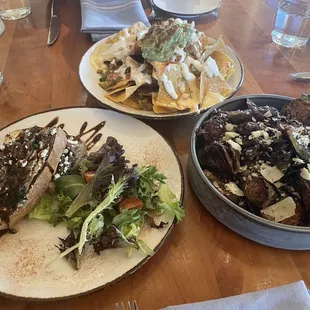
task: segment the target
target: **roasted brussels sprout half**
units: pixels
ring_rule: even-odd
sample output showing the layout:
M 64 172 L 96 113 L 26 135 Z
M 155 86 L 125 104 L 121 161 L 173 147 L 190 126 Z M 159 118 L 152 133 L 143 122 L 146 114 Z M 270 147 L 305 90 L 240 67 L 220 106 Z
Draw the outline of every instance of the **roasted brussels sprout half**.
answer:
M 304 125 L 306 126 L 310 126 L 310 95 L 304 94 L 303 94 L 300 99 L 296 99 L 291 102 L 287 105 L 282 108 L 281 113 L 282 114 L 290 118 L 295 119 L 299 121 Z
M 224 174 L 228 176 L 232 176 L 236 174 L 239 170 L 240 164 L 239 159 L 237 154 L 229 145 L 225 145 L 220 142 L 214 142 L 210 145 L 209 145 L 202 150 L 198 152 L 198 159 L 203 169 L 208 168 L 215 172 Z
M 243 190 L 245 195 L 251 203 L 261 208 L 265 208 L 273 204 L 277 198 L 278 196 L 276 190 L 273 185 L 269 183 L 264 179 L 260 177 L 255 177 L 250 180 L 247 180 L 244 184 L 244 188 Z

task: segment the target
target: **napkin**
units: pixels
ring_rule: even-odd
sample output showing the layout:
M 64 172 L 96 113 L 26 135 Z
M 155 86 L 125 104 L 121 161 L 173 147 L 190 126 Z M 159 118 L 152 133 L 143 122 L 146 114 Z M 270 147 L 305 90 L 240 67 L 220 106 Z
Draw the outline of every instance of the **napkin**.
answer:
M 81 13 L 82 21 L 81 32 L 90 33 L 93 41 L 97 41 L 122 29 L 130 26 L 139 21 L 143 22 L 148 26 L 150 25 L 140 0 L 81 0 Z
M 310 310 L 310 295 L 303 281 L 299 281 L 291 284 L 255 292 L 240 295 L 231 297 L 203 302 L 168 307 L 162 310 L 306 310 Z

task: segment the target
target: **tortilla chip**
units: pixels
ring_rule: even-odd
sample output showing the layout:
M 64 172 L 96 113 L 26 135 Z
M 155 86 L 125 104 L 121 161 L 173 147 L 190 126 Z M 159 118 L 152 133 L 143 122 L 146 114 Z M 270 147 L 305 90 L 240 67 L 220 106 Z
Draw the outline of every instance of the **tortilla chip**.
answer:
M 218 94 L 225 98 L 232 94 L 235 90 L 234 88 L 230 87 L 228 83 L 227 82 L 222 80 L 219 76 L 215 77 L 209 78 L 205 71 L 201 73 L 200 88 L 200 102 L 203 103 L 205 99 L 207 93 L 209 93 L 209 92 Z
M 231 76 L 234 71 L 234 63 L 232 59 L 227 55 L 223 52 L 219 51 L 215 51 L 210 55 L 216 62 L 220 72 L 226 81 Z
M 203 109 L 211 107 L 216 104 L 222 102 L 225 98 L 219 94 L 217 93 L 211 92 L 207 92 L 205 95 L 201 104 L 201 108 Z
M 104 61 L 111 61 L 115 58 L 118 60 L 120 60 L 127 56 L 131 55 L 140 54 L 141 50 L 137 43 L 137 35 L 142 32 L 148 32 L 148 27 L 141 22 L 139 22 L 130 27 L 126 30 L 122 30 L 111 38 L 108 38 L 104 43 L 97 46 L 92 53 L 90 57 L 92 65 L 96 71 L 101 70 L 104 66 Z M 128 32 L 128 34 L 125 33 Z
M 177 110 L 173 109 L 171 109 L 155 105 L 153 105 L 153 111 L 158 114 L 164 114 L 177 112 Z
M 121 91 L 117 92 L 111 94 L 111 93 L 105 95 L 105 97 L 109 99 L 114 102 L 118 103 L 122 103 L 123 102 L 127 99 L 137 90 L 139 86 L 130 86 Z
M 221 36 L 218 40 L 211 45 L 209 45 L 203 46 L 203 52 L 200 58 L 200 60 L 203 64 L 209 56 L 215 51 L 221 51 L 225 48 L 225 44 Z
M 137 22 L 132 26 L 121 30 L 111 38 L 106 39 L 106 43 L 114 43 L 118 41 L 121 36 L 124 38 L 130 38 L 130 40 L 133 40 L 134 39 L 130 36 L 135 35 L 134 41 L 135 39 L 136 41 L 136 35 L 139 33 L 146 31 L 148 31 L 149 28 L 143 23 L 141 22 Z M 128 33 L 129 35 L 129 37 L 128 37 Z
M 113 87 L 115 88 L 111 88 L 108 90 L 108 94 L 110 95 L 121 91 L 127 89 L 125 88 L 129 88 L 129 87 L 134 85 L 135 83 L 133 81 L 129 81 L 128 83 L 124 85 L 117 88 Z
M 161 76 L 165 73 L 168 79 L 173 83 L 174 89 L 178 96 L 178 99 L 173 99 L 167 92 L 163 83 L 160 78 L 158 81 L 159 85 L 159 91 L 155 102 L 153 102 L 154 106 L 158 106 L 163 107 L 170 109 L 177 110 L 182 110 L 189 109 L 193 111 L 197 111 L 199 102 L 199 90 L 196 84 L 196 81 L 188 82 L 184 80 L 182 73 L 181 64 L 170 64 L 170 70 L 165 69 L 165 63 L 155 62 L 151 62 L 156 71 L 156 76 Z M 179 88 L 180 83 L 184 83 L 185 87 L 185 92 L 182 93 Z
M 144 97 L 148 99 L 148 104 L 142 104 L 144 105 L 139 104 L 139 100 L 134 95 L 124 101 L 123 104 L 136 109 L 148 111 L 152 111 L 152 107 L 153 107 L 151 102 L 151 98 L 146 96 Z

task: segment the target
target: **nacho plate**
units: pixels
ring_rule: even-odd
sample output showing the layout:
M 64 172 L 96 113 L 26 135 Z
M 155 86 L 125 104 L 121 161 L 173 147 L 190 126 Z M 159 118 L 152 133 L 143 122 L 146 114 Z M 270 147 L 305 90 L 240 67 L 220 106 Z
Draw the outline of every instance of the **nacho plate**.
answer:
M 145 110 L 139 110 L 134 98 L 136 86 L 129 84 L 119 88 L 119 93 L 113 90 L 108 92 L 98 85 L 98 82 L 100 77 L 92 65 L 92 55 L 98 51 L 98 47 L 103 46 L 112 42 L 114 37 L 119 34 L 115 34 L 98 42 L 89 49 L 84 55 L 80 64 L 79 71 L 80 79 L 86 91 L 104 106 L 111 109 L 140 118 L 157 119 L 170 119 L 194 115 L 204 111 L 219 100 L 226 99 L 232 97 L 240 87 L 243 81 L 244 75 L 243 67 L 241 62 L 237 55 L 229 47 L 225 46 L 222 52 L 212 51 L 209 54 L 213 54 L 216 61 L 222 64 L 221 69 L 225 71 L 227 84 L 225 80 L 226 87 L 220 89 L 206 83 L 202 94 L 209 96 L 201 104 L 199 108 L 193 108 L 194 104 L 192 98 L 182 98 L 174 101 L 167 93 L 163 94 L 159 91 L 153 98 L 153 109 L 147 105 Z M 197 98 L 197 90 L 189 85 L 191 97 Z M 232 60 L 234 64 L 234 73 L 231 67 L 225 68 L 225 63 L 229 63 L 229 60 Z M 156 69 L 153 65 L 154 70 L 151 76 L 156 79 Z M 192 109 L 183 110 L 187 105 L 192 107 Z M 208 37 L 211 43 L 217 41 Z M 159 87 L 162 81 L 158 81 Z M 121 100 L 122 103 L 116 102 Z M 165 66 L 164 63 L 160 63 Z

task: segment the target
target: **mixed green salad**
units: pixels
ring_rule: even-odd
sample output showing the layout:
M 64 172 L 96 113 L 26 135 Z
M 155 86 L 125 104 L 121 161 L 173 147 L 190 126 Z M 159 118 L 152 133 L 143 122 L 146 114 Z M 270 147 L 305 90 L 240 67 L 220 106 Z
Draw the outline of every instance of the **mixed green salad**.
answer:
M 59 257 L 66 257 L 75 269 L 79 269 L 81 257 L 85 251 L 85 245 L 92 246 L 94 251 L 98 254 L 105 249 L 124 247 L 128 248 L 129 257 L 134 249 L 138 249 L 151 256 L 153 252 L 144 241 L 139 238 L 140 232 L 145 224 L 157 229 L 162 228 L 169 223 L 155 221 L 157 216 L 167 213 L 175 217 L 177 221 L 181 221 L 184 216 L 184 211 L 180 202 L 165 183 L 165 176 L 158 171 L 155 166 L 130 166 L 124 155 L 124 150 L 114 137 L 109 137 L 97 152 L 89 153 L 79 164 L 77 169 L 59 177 L 51 183 L 45 195 L 29 215 L 29 218 L 43 220 L 55 225 L 64 222 L 70 234 L 65 238 L 61 238 L 58 247 L 61 253 Z

